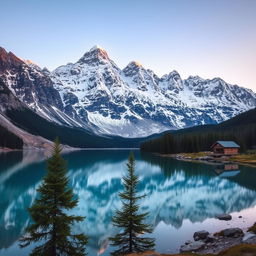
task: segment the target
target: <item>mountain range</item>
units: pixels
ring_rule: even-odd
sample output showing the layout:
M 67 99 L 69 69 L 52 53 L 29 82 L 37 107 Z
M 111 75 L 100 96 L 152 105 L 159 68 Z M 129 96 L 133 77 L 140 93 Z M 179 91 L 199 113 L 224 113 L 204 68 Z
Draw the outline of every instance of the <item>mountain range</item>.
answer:
M 243 112 L 256 107 L 256 94 L 251 90 L 227 83 L 220 78 L 208 79 L 203 79 L 197 76 L 191 76 L 183 80 L 177 71 L 173 71 L 161 77 L 157 76 L 153 71 L 145 68 L 137 62 L 132 61 L 124 69 L 120 69 L 109 57 L 106 51 L 100 47 L 96 46 L 87 52 L 76 62 L 61 66 L 51 72 L 46 68 L 42 68 L 30 61 L 24 60 L 0 47 L 0 73 L 1 85 L 5 92 L 0 94 L 0 125 L 7 127 L 6 122 L 11 122 L 26 130 L 31 130 L 32 123 L 26 124 L 22 121 L 24 113 L 30 113 L 30 115 L 37 115 L 36 119 L 44 119 L 47 125 L 61 127 L 61 129 L 74 129 L 89 136 L 106 138 L 119 137 L 136 138 L 162 132 L 166 130 L 172 130 L 206 124 L 215 124 L 231 118 Z M 33 135 L 42 135 L 39 131 Z M 49 141 L 53 138 L 48 136 Z

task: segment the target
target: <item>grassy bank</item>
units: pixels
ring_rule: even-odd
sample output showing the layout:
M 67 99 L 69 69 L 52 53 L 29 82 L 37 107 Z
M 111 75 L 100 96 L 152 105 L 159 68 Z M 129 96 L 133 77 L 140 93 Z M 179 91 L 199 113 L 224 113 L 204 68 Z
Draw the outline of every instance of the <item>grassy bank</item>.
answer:
M 242 164 L 248 164 L 254 166 L 256 166 L 256 153 L 250 153 L 246 154 L 241 154 L 233 156 L 224 156 L 220 158 L 212 158 L 216 161 L 220 162 L 226 162 L 226 161 L 239 163 Z M 212 153 L 210 152 L 199 152 L 195 153 L 189 153 L 169 154 L 160 154 L 161 156 L 166 157 L 171 157 L 182 160 L 188 160 L 199 161 L 206 160 L 202 158 L 208 157 L 212 157 Z
M 248 164 L 255 165 L 256 167 L 256 153 L 252 153 L 254 154 L 240 154 L 229 158 L 230 161 L 235 162 Z

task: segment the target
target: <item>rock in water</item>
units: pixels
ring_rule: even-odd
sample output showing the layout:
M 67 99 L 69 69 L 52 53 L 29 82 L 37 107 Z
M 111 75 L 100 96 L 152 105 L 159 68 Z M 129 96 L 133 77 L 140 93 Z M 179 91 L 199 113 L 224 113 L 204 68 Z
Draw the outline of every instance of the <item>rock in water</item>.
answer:
M 230 228 L 226 229 L 222 231 L 223 235 L 223 236 L 228 237 L 239 237 L 244 235 L 243 231 L 239 228 Z
M 206 239 L 205 240 L 206 243 L 212 243 L 216 241 L 216 238 L 212 235 L 208 235 Z
M 243 242 L 247 242 L 248 241 L 252 238 L 256 238 L 256 235 L 254 233 L 248 232 L 244 235 L 244 236 L 242 240 Z
M 224 220 L 227 221 L 232 219 L 232 216 L 228 214 L 219 214 L 221 215 L 216 215 L 216 218 L 220 220 Z
M 200 241 L 197 241 L 193 242 L 189 244 L 182 245 L 180 249 L 180 252 L 188 252 L 197 251 L 204 248 L 205 244 L 204 242 Z
M 200 240 L 204 240 L 208 237 L 209 233 L 208 231 L 203 230 L 201 231 L 195 232 L 193 236 L 194 240 L 196 241 Z

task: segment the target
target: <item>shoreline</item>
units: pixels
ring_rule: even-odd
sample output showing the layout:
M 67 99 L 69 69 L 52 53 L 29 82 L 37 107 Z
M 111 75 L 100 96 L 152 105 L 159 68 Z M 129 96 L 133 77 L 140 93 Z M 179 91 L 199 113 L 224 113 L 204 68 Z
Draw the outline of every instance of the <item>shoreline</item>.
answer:
M 235 246 L 240 246 L 245 244 L 250 245 L 256 245 L 256 234 L 249 230 L 253 227 L 242 228 L 236 227 L 231 228 L 226 228 L 214 233 L 209 233 L 208 231 L 204 230 L 199 231 L 195 232 L 191 240 L 185 242 L 180 248 L 180 253 L 193 253 L 195 252 L 200 255 L 217 255 L 221 254 L 225 251 Z M 255 224 L 252 226 L 255 227 Z M 224 221 L 226 220 L 221 220 Z
M 106 150 L 111 151 L 119 151 L 117 150 L 124 151 L 129 151 L 127 150 L 133 151 L 137 151 L 141 149 L 139 148 L 79 148 L 71 147 L 66 145 L 62 145 L 63 147 L 62 153 L 65 154 L 76 151 L 102 151 Z M 31 151 L 44 152 L 51 152 L 51 149 L 49 148 L 45 148 L 30 147 L 26 148 L 20 149 L 0 148 L 0 154 L 5 154 L 15 152 L 27 152 Z
M 0 148 L 0 153 L 6 153 L 18 151 L 23 151 L 23 149 L 16 149 L 4 148 Z
M 202 256 L 202 255 L 209 256 L 256 256 L 256 222 L 253 226 L 241 229 L 236 227 L 222 229 L 217 232 L 211 233 L 205 230 L 201 230 L 194 233 L 193 237 L 180 246 L 180 250 L 178 253 L 174 253 L 168 254 L 155 251 L 149 251 L 142 253 L 135 253 L 127 255 L 129 256 L 183 256 L 187 255 Z M 229 221 L 224 219 L 220 221 Z
M 251 167 L 256 168 L 256 154 L 249 155 L 241 154 L 234 156 L 223 156 L 218 158 L 214 157 L 213 156 L 211 152 L 200 152 L 196 153 L 185 153 L 169 154 L 165 154 L 153 153 L 161 157 L 167 157 L 182 161 L 192 162 L 199 163 L 204 163 L 212 165 L 235 164 L 245 165 Z M 252 161 L 252 159 L 247 160 L 246 157 L 250 156 L 248 157 L 255 157 Z

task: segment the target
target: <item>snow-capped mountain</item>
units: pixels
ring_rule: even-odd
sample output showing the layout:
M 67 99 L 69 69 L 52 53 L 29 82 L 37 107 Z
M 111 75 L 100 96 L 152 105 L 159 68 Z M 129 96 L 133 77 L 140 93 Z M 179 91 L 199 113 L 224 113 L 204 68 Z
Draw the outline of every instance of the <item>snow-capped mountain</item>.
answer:
M 67 115 L 64 108 L 59 92 L 54 88 L 53 83 L 45 69 L 42 69 L 31 61 L 20 59 L 11 52 L 7 52 L 2 48 L 0 46 L 0 77 L 3 82 L 13 94 L 15 96 L 28 107 L 36 112 L 41 116 L 48 120 L 59 124 L 73 126 L 82 126 Z M 2 112 L 14 108 L 12 102 L 6 103 L 0 102 Z
M 138 62 L 132 61 L 122 70 L 111 60 L 105 50 L 97 46 L 85 53 L 76 63 L 69 63 L 56 69 L 52 72 L 46 69 L 42 69 L 33 62 L 21 59 L 0 47 L 0 77 L 16 97 L 28 107 L 46 119 L 58 124 L 90 130 L 96 133 L 116 135 L 127 137 L 141 137 L 171 129 L 175 129 L 204 124 L 218 123 L 256 106 L 256 95 L 253 91 L 235 85 L 231 85 L 219 78 L 205 79 L 195 76 L 183 80 L 177 71 L 173 71 L 159 78 L 152 70 L 146 69 Z
M 209 79 L 206 80 L 199 77 L 189 77 L 188 79 L 182 80 L 178 72 L 174 71 L 160 78 L 152 70 L 146 69 L 136 61 L 131 62 L 122 70 L 110 59 L 106 51 L 99 47 L 93 47 L 90 51 L 85 53 L 84 56 L 75 63 L 70 63 L 64 66 L 58 68 L 51 73 L 51 79 L 55 82 L 54 86 L 60 93 L 65 108 L 70 109 L 82 119 L 88 120 L 97 127 L 101 133 L 115 134 L 127 137 L 143 136 L 169 129 L 177 129 L 197 125 L 221 122 L 256 106 L 256 94 L 250 90 L 234 85 L 230 85 L 219 78 Z

